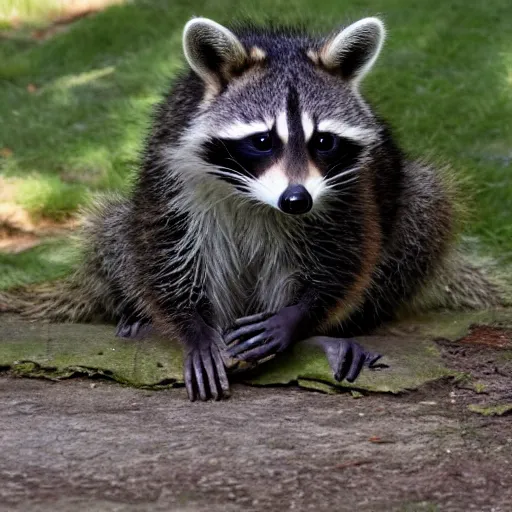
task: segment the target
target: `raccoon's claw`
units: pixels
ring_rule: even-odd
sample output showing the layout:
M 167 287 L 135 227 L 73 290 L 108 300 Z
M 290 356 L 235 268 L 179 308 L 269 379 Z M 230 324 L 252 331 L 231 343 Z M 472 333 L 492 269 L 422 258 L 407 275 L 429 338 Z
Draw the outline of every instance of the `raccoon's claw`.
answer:
M 223 343 L 216 331 L 210 327 L 203 324 L 197 335 L 198 337 L 187 344 L 186 354 L 184 368 L 184 379 L 187 392 L 190 400 L 194 401 L 198 398 L 203 401 L 210 399 L 218 400 L 229 395 L 229 385 L 222 350 Z
M 274 314 L 271 312 L 264 312 L 244 317 L 234 320 L 234 325 L 238 327 L 246 326 L 250 326 L 252 324 L 265 320 Z
M 243 361 L 257 361 L 270 356 L 282 350 L 283 346 L 279 340 L 276 340 L 265 342 L 267 335 L 260 335 L 227 350 L 230 357 Z M 258 344 L 263 343 L 262 346 Z
M 123 316 L 119 321 L 117 325 L 115 336 L 123 338 L 138 338 L 146 336 L 151 330 L 151 322 L 141 319 L 134 319 L 130 317 Z
M 356 380 L 364 366 L 366 366 L 371 369 L 376 369 L 376 362 L 381 359 L 382 355 L 365 351 L 364 348 L 352 339 L 317 336 L 308 339 L 303 342 L 322 348 L 326 356 L 333 373 L 334 378 L 339 382 L 345 379 L 349 382 L 353 382 Z
M 213 397 L 214 401 L 229 395 L 229 384 L 224 364 L 219 349 L 215 346 L 211 346 L 209 350 L 200 349 L 190 352 L 187 356 L 185 361 L 184 376 L 185 383 L 188 395 L 191 401 L 195 401 L 199 397 L 203 402 Z
M 228 347 L 228 355 L 233 358 L 245 361 L 257 361 L 284 350 L 296 340 L 297 327 L 301 321 L 302 313 L 295 305 L 281 309 L 277 314 L 262 313 L 242 318 L 235 321 L 236 328 L 224 336 L 225 344 L 231 344 L 237 340 L 241 340 L 241 342 Z

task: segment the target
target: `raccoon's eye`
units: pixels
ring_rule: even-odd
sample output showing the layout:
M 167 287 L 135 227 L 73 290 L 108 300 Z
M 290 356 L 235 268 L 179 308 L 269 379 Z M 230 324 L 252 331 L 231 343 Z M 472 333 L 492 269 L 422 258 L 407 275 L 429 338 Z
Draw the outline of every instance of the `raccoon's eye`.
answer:
M 273 148 L 273 141 L 270 133 L 266 132 L 265 133 L 261 133 L 254 135 L 250 137 L 250 141 L 253 146 L 257 151 L 264 152 L 270 152 Z
M 329 152 L 335 149 L 337 145 L 337 138 L 334 134 L 326 132 L 317 132 L 313 137 L 311 143 L 311 148 L 320 153 L 324 153 Z

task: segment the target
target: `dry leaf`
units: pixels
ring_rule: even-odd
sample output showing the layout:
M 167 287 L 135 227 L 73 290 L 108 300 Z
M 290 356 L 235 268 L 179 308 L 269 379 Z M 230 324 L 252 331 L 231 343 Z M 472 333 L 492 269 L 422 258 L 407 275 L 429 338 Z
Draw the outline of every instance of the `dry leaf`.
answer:
M 9 148 L 7 147 L 5 147 L 0 149 L 0 156 L 7 158 L 11 157 L 13 155 L 13 151 Z

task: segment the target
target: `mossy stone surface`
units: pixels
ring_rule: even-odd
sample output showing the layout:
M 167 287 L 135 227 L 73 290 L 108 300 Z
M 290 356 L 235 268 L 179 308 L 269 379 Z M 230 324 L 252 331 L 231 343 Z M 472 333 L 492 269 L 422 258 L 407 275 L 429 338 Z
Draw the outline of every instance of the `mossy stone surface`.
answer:
M 113 325 L 75 324 L 46 324 L 30 323 L 11 315 L 0 315 L 0 367 L 11 370 L 19 375 L 62 379 L 80 373 L 92 376 L 104 376 L 124 384 L 139 387 L 170 387 L 183 384 L 182 377 L 183 354 L 177 340 L 162 339 L 156 336 L 138 340 L 127 340 L 115 337 Z M 238 375 L 238 380 L 252 385 L 298 385 L 306 389 L 332 393 L 347 388 L 365 391 L 398 393 L 407 390 L 416 389 L 423 384 L 448 376 L 456 377 L 459 373 L 445 366 L 435 340 L 442 339 L 454 341 L 465 336 L 473 325 L 494 325 L 502 328 L 512 326 L 512 310 L 500 310 L 462 314 L 434 314 L 389 325 L 376 334 L 357 339 L 368 350 L 383 354 L 382 363 L 387 367 L 373 371 L 365 369 L 355 383 L 337 382 L 333 378 L 325 356 L 321 350 L 304 343 L 298 343 L 289 353 L 281 355 L 250 371 Z M 503 350 L 503 358 L 512 353 L 508 350 Z

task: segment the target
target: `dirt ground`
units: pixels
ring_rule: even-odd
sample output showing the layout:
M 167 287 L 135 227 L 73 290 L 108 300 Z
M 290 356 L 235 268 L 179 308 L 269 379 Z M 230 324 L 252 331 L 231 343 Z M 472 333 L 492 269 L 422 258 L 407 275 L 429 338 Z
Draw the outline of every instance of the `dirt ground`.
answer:
M 348 394 L 328 395 L 291 388 L 253 388 L 235 384 L 231 399 L 218 403 L 188 403 L 184 390 L 144 391 L 101 380 L 76 379 L 55 383 L 39 380 L 14 378 L 5 373 L 0 379 L 0 399 L 1 407 L 0 510 L 63 511 L 172 510 L 187 511 L 291 510 L 404 511 L 483 511 L 504 512 L 512 510 L 512 415 L 485 417 L 468 410 L 468 404 L 512 402 L 512 361 L 503 359 L 498 340 L 510 341 L 510 332 L 490 334 L 488 344 L 473 344 L 471 334 L 466 342 L 441 344 L 446 362 L 464 372 L 472 371 L 473 382 L 447 380 L 402 395 L 373 394 L 357 399 Z

